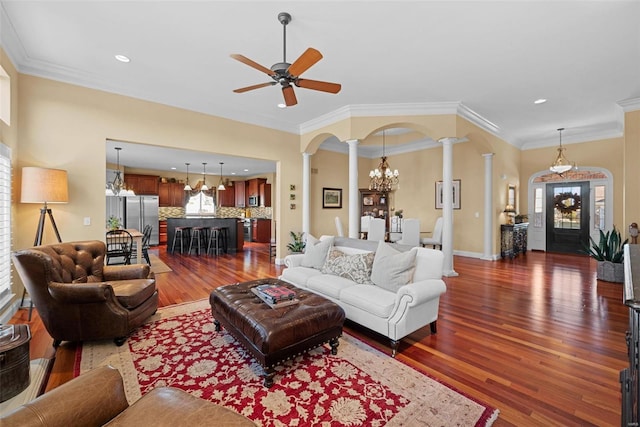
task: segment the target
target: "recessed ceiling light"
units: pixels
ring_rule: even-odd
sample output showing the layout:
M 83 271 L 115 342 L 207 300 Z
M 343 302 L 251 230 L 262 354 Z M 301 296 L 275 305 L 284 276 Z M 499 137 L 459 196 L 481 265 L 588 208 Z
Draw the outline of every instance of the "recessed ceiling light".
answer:
M 172 170 L 176 170 L 178 168 L 174 167 L 169 168 Z
M 244 172 L 248 172 L 249 170 L 248 169 L 244 169 Z
M 534 104 L 542 104 L 547 102 L 547 99 L 541 98 L 536 100 L 535 99 Z
M 285 107 L 286 109 L 286 104 L 282 103 L 278 103 L 280 104 L 277 104 L 278 108 L 284 109 Z
M 118 54 L 116 54 L 115 57 L 118 61 L 125 63 L 129 63 L 130 62 L 130 58 L 124 55 Z
M 231 175 L 236 175 L 236 173 L 235 172 L 231 172 Z

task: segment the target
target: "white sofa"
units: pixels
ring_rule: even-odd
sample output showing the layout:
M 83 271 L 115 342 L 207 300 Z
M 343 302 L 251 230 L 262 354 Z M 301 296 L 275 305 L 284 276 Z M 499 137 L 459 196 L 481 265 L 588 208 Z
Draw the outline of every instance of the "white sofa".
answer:
M 441 251 L 390 244 L 379 250 L 378 242 L 339 237 L 325 236 L 320 240 L 332 239 L 332 247 L 353 258 L 357 256 L 360 263 L 365 256 L 368 260 L 373 259 L 373 276 L 379 283 L 382 264 L 375 265 L 377 261 L 382 262 L 383 253 L 388 255 L 394 249 L 409 256 L 408 251 L 415 251 L 412 268 L 407 279 L 400 280 L 392 286 L 381 283 L 358 284 L 342 270 L 338 271 L 342 275 L 336 275 L 334 271 L 327 274 L 325 266 L 318 262 L 313 266 L 305 266 L 305 254 L 292 254 L 284 258 L 286 267 L 279 278 L 296 286 L 324 296 L 341 306 L 344 310 L 348 319 L 386 336 L 391 339 L 392 357 L 396 354 L 399 340 L 411 333 L 429 324 L 433 334 L 437 332 L 436 323 L 438 312 L 440 295 L 447 290 L 442 278 L 443 266 L 443 255 Z M 384 273 L 392 274 L 398 263 L 384 265 Z M 325 262 L 337 253 L 330 250 Z M 390 275 L 390 282 L 396 281 L 396 277 Z M 362 281 L 360 276 L 356 280 Z

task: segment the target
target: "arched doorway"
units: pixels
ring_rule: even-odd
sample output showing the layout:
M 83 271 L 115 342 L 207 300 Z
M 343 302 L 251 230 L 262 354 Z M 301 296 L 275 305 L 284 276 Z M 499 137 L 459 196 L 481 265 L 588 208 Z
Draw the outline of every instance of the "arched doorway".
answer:
M 537 173 L 529 178 L 528 199 L 529 230 L 528 249 L 554 252 L 579 253 L 591 236 L 596 242 L 599 238 L 599 230 L 607 231 L 613 227 L 613 175 L 606 169 L 593 167 L 567 172 L 563 177 L 545 170 Z

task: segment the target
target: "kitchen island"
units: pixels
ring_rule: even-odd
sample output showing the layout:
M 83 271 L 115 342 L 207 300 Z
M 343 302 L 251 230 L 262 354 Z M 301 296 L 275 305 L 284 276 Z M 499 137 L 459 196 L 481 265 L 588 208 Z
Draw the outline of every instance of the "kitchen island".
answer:
M 167 218 L 167 252 L 171 251 L 176 227 L 228 227 L 229 231 L 228 246 L 228 252 L 232 253 L 243 250 L 243 223 L 241 219 L 237 218 L 220 218 L 208 216 L 187 216 L 183 217 Z M 176 249 L 179 253 L 179 242 L 176 242 Z

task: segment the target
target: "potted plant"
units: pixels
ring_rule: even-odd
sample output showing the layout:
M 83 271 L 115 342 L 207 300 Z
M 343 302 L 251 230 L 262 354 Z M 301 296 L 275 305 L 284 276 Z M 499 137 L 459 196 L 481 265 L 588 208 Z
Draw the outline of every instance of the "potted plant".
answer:
M 600 237 L 598 245 L 590 236 L 591 247 L 586 247 L 585 252 L 594 259 L 598 261 L 597 270 L 597 279 L 612 282 L 624 282 L 623 248 L 629 239 L 622 241 L 620 231 L 614 227 L 612 231 L 605 233 L 600 229 Z
M 292 239 L 291 243 L 287 244 L 287 247 L 291 253 L 303 253 L 306 243 L 303 239 L 304 233 L 302 232 L 295 232 L 291 231 L 290 234 Z
M 119 218 L 114 216 L 110 216 L 107 221 L 107 228 L 110 230 L 116 230 L 120 228 L 121 226 L 120 220 Z

